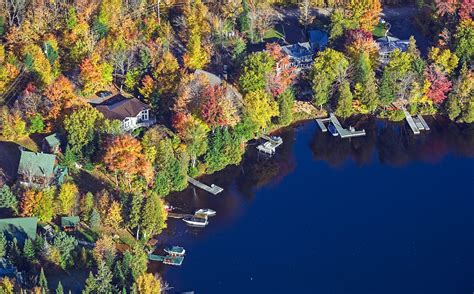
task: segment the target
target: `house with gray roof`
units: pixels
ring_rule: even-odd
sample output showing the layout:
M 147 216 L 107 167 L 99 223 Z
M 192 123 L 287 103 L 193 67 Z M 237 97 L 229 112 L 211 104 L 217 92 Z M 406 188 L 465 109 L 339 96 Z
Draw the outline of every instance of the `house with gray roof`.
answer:
M 157 122 L 153 115 L 152 117 L 150 106 L 142 102 L 136 98 L 127 98 L 120 94 L 115 95 L 115 96 L 96 106 L 96 109 L 102 113 L 106 119 L 121 121 L 121 127 L 124 132 L 131 132 L 136 129 L 142 127 L 149 127 Z
M 409 44 L 409 40 L 401 40 L 395 37 L 389 36 L 388 35 L 385 37 L 383 37 L 376 40 L 376 41 L 379 46 L 379 59 L 382 64 L 385 64 L 389 62 L 389 58 L 391 53 L 395 50 L 398 49 L 403 52 L 407 51 Z
M 289 65 L 290 67 L 294 67 L 300 70 L 306 69 L 310 68 L 314 58 L 315 51 L 309 42 L 305 42 L 301 43 L 297 43 L 284 46 L 281 47 L 283 53 L 289 57 L 290 64 Z M 277 64 L 277 70 L 279 69 Z
M 21 152 L 19 165 L 17 171 L 19 183 L 29 187 L 45 187 L 54 184 L 61 184 L 63 181 L 67 173 L 67 169 L 59 166 L 55 155 L 39 152 L 34 152 L 22 150 Z

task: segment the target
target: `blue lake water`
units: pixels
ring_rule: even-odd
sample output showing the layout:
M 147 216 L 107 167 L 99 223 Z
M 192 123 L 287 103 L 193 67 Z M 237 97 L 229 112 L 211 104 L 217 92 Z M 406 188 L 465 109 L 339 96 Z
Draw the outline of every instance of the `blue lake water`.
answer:
M 182 267 L 152 265 L 177 292 L 194 290 L 196 294 L 269 293 L 300 293 L 421 294 L 474 293 L 474 131 L 472 126 L 446 125 L 444 120 L 430 120 L 432 132 L 414 137 L 403 124 L 366 121 L 357 127 L 366 127 L 367 136 L 343 141 L 320 132 L 315 123 L 309 122 L 281 131 L 284 142 L 274 157 L 269 159 L 256 153 L 252 144 L 241 166 L 232 167 L 202 179 L 206 184 L 215 183 L 226 190 L 217 196 L 191 188 L 167 197 L 170 203 L 181 208 L 183 212 L 191 212 L 197 208 L 212 208 L 218 212 L 205 229 L 187 228 L 180 220 L 170 219 L 161 240 L 169 245 L 183 245 L 188 252 Z

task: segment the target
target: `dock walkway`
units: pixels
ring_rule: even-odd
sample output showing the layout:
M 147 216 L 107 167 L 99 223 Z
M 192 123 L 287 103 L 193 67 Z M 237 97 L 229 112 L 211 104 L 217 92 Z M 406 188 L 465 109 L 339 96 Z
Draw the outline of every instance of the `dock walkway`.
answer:
M 223 190 L 224 189 L 216 185 L 212 184 L 209 186 L 195 179 L 188 176 L 188 182 L 195 186 L 204 190 L 212 194 L 216 195 L 222 192 Z
M 316 119 L 316 121 L 322 132 L 327 132 L 328 130 L 325 124 L 329 122 L 335 127 L 338 134 L 341 138 L 349 138 L 354 137 L 365 136 L 366 135 L 365 130 L 356 130 L 352 127 L 348 128 L 350 129 L 345 129 L 341 124 L 337 118 L 333 113 L 330 113 L 330 114 L 329 118 L 321 119 Z
M 428 125 L 421 115 L 419 114 L 415 117 L 414 117 L 409 113 L 405 107 L 401 107 L 405 115 L 406 120 L 411 129 L 415 135 L 417 135 L 421 133 L 419 132 L 423 130 L 425 131 L 429 131 L 430 129 Z
M 181 219 L 185 217 L 190 217 L 194 216 L 192 214 L 178 213 L 168 212 L 168 217 L 172 218 Z

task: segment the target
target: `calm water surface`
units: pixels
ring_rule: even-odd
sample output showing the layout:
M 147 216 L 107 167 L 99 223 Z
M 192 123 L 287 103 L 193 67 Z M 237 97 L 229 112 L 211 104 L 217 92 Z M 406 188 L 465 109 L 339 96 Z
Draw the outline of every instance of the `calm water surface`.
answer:
M 433 128 L 430 133 L 413 137 L 403 124 L 388 124 L 384 122 L 364 121 L 359 127 L 366 127 L 367 137 L 343 141 L 320 132 L 315 123 L 309 122 L 281 132 L 284 144 L 271 159 L 257 154 L 251 145 L 242 166 L 230 168 L 203 179 L 204 182 L 217 184 L 226 190 L 217 197 L 192 188 L 168 197 L 169 202 L 187 212 L 206 207 L 216 210 L 217 214 L 205 229 L 188 228 L 179 220 L 169 219 L 167 229 L 161 237 L 164 244 L 184 246 L 188 252 L 182 267 L 163 267 L 157 264 L 151 265 L 155 270 L 163 272 L 165 278 L 177 292 L 194 290 L 197 294 L 268 293 L 351 293 L 369 294 L 474 293 L 474 131 L 472 126 L 447 125 L 439 119 L 429 122 Z

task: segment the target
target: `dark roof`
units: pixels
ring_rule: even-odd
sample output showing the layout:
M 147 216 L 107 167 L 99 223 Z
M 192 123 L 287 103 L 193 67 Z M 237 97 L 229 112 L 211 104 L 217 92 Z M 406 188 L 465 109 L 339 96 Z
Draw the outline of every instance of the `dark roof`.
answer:
M 122 120 L 128 117 L 134 117 L 138 115 L 141 111 L 149 108 L 148 105 L 135 98 L 126 98 L 119 94 L 102 103 L 104 104 L 96 106 L 96 109 L 102 113 L 105 118 L 112 120 Z
M 313 46 L 317 45 L 319 47 L 323 47 L 327 46 L 329 39 L 328 33 L 324 31 L 320 30 L 310 30 L 308 33 L 310 42 Z
M 38 177 L 52 177 L 54 173 L 54 169 L 56 162 L 56 156 L 52 154 L 41 153 L 37 153 L 28 151 L 21 151 L 21 155 L 18 170 L 18 174 L 26 174 Z
M 404 52 L 408 49 L 409 44 L 409 40 L 401 40 L 397 38 L 389 36 L 385 37 L 384 37 L 377 39 L 377 42 L 380 48 L 380 50 L 379 50 L 381 54 L 386 54 L 390 53 L 396 49 L 398 49 Z
M 33 241 L 36 237 L 36 234 L 38 218 L 36 217 L 26 217 L 22 218 L 10 218 L 0 219 L 0 232 L 3 232 L 7 238 L 11 239 L 15 236 L 19 242 L 23 243 L 26 238 L 33 239 Z
M 300 43 L 292 44 L 284 46 L 281 47 L 283 52 L 284 52 L 288 55 L 293 58 L 299 58 L 314 54 L 313 53 L 313 51 L 309 42 L 303 42 L 305 43 Z

